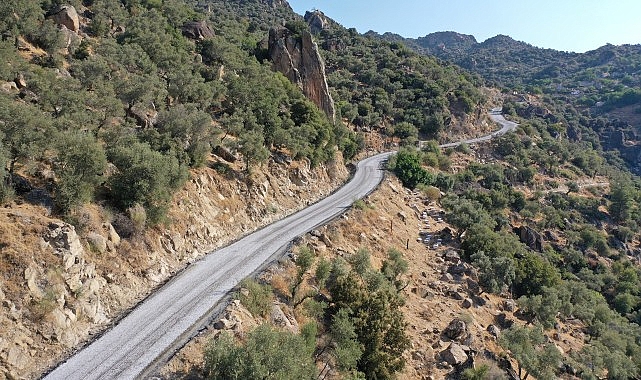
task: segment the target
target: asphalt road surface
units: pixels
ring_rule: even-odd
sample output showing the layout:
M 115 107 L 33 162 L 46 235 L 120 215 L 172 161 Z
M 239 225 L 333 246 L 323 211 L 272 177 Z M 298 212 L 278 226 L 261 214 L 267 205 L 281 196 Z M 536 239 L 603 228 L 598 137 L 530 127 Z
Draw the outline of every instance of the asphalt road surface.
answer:
M 168 357 L 224 306 L 222 301 L 241 280 L 261 270 L 286 250 L 292 240 L 329 221 L 344 212 L 353 202 L 374 190 L 383 179 L 382 165 L 394 152 L 389 152 L 367 158 L 359 162 L 353 179 L 332 195 L 309 207 L 253 233 L 226 247 L 211 253 L 181 272 L 135 308 L 115 326 L 45 376 L 46 380 L 93 379 L 126 379 L 143 378 L 152 374 L 158 364 Z M 505 120 L 500 114 L 500 110 L 494 109 L 490 117 L 503 126 L 500 130 L 484 137 L 462 141 L 469 144 L 485 141 L 514 129 L 516 124 Z M 460 143 L 440 145 L 444 147 L 456 146 Z
M 474 144 L 490 140 L 495 137 L 501 136 L 511 131 L 515 130 L 518 124 L 514 122 L 506 120 L 501 113 L 501 108 L 493 108 L 489 114 L 492 120 L 501 125 L 502 128 L 490 134 L 481 137 L 465 140 L 460 142 L 456 142 L 439 145 L 443 148 L 448 148 L 455 147 L 463 143 L 470 144 Z

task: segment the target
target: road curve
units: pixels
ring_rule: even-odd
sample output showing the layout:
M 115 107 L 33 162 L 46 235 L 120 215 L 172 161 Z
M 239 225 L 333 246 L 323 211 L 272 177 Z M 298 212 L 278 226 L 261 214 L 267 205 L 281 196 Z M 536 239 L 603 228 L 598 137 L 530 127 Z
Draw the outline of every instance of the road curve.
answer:
M 463 143 L 470 144 L 474 144 L 490 140 L 496 137 L 501 136 L 511 131 L 514 131 L 518 125 L 518 123 L 506 120 L 501 113 L 501 108 L 493 108 L 489 114 L 491 119 L 495 122 L 501 125 L 501 129 L 484 136 L 476 138 L 468 139 L 463 141 L 443 144 L 440 145 L 441 148 L 447 148 L 456 147 Z
M 367 158 L 359 162 L 353 178 L 332 195 L 309 207 L 253 233 L 230 245 L 207 255 L 181 272 L 135 308 L 115 326 L 45 376 L 46 380 L 91 379 L 131 379 L 144 377 L 150 373 L 161 358 L 165 357 L 187 340 L 201 326 L 218 311 L 225 296 L 243 279 L 259 271 L 287 248 L 292 240 L 325 223 L 344 212 L 354 201 L 373 191 L 383 178 L 382 164 L 395 152 L 387 152 Z M 500 114 L 500 109 L 492 111 L 491 116 L 503 128 L 487 136 L 444 145 L 440 147 L 452 147 L 464 143 L 472 144 L 489 140 L 516 128 L 516 123 L 505 120 Z
M 189 266 L 134 309 L 114 327 L 49 373 L 44 379 L 133 379 L 143 376 L 146 369 L 178 341 L 184 340 L 186 331 L 193 331 L 192 327 L 205 321 L 208 315 L 212 314 L 216 305 L 244 278 L 251 275 L 285 249 L 293 239 L 329 221 L 349 208 L 355 200 L 367 195 L 380 183 L 383 177 L 382 163 L 394 153 L 388 152 L 365 159 L 358 163 L 356 172 L 351 180 L 332 195 L 309 207 L 253 233 L 238 241 L 209 255 Z

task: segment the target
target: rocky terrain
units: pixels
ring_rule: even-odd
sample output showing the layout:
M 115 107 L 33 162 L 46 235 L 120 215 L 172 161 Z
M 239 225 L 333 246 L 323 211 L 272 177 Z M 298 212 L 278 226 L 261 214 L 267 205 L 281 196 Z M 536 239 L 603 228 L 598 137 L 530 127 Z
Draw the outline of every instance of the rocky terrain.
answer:
M 372 194 L 366 200 L 364 209 L 353 208 L 341 218 L 305 236 L 298 246 L 293 248 L 292 255 L 302 246 L 309 246 L 320 257 L 346 256 L 364 247 L 371 253 L 374 266 L 380 266 L 390 248 L 400 249 L 409 263 L 409 271 L 404 279 L 406 283 L 403 292 L 406 301 L 403 309 L 412 346 L 405 354 L 406 368 L 398 377 L 405 379 L 431 379 L 454 378 L 466 368 L 488 363 L 491 376 L 501 376 L 502 370 L 498 367 L 511 368 L 511 362 L 499 359 L 503 350 L 498 346 L 497 339 L 502 330 L 515 323 L 526 324 L 518 316 L 516 302 L 507 295 L 481 294 L 475 269 L 460 259 L 458 245 L 451 235 L 451 228 L 443 221 L 442 209 L 419 193 L 404 188 L 396 178 L 390 177 Z M 228 331 L 241 339 L 256 326 L 266 322 L 297 333 L 306 318 L 277 296 L 267 320 L 253 315 L 237 300 L 233 301 L 216 321 L 184 347 L 161 371 L 161 379 L 185 379 L 203 377 L 203 352 L 208 343 L 223 331 Z M 260 275 L 260 279 L 271 284 L 274 289 L 283 289 L 296 271 L 290 256 Z M 560 349 L 568 350 L 577 340 L 566 333 L 572 330 L 567 328 L 564 333 L 556 334 L 554 342 Z M 329 370 L 325 378 L 336 378 L 337 374 Z
M 4 256 L 0 289 L 0 327 L 3 332 L 0 342 L 0 372 L 8 378 L 35 378 L 112 323 L 172 275 L 206 253 L 282 216 L 290 213 L 328 194 L 347 178 L 348 173 L 338 156 L 335 164 L 310 169 L 309 162 L 293 162 L 285 154 L 273 157 L 265 167 L 247 176 L 231 163 L 225 175 L 209 168 L 195 170 L 188 184 L 174 197 L 175 202 L 169 213 L 170 225 L 162 226 L 128 239 L 122 239 L 115 230 L 107 212 L 95 207 L 84 208 L 79 229 L 59 219 L 45 216 L 41 208 L 26 204 L 0 209 L 0 231 Z M 214 158 L 210 165 L 223 165 L 222 159 Z

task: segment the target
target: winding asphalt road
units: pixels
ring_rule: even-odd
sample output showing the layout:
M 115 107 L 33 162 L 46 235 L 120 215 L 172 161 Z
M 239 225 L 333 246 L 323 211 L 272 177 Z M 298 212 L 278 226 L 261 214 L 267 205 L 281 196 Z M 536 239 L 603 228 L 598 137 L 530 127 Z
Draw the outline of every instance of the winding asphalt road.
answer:
M 180 273 L 135 308 L 115 326 L 45 376 L 46 380 L 63 379 L 125 379 L 144 378 L 152 375 L 157 365 L 167 358 L 223 308 L 224 299 L 241 280 L 264 269 L 269 263 L 280 257 L 294 239 L 338 216 L 351 206 L 353 202 L 374 190 L 382 180 L 384 172 L 381 166 L 395 152 L 387 152 L 367 158 L 359 162 L 353 178 L 335 193 L 319 202 L 286 218 L 272 224 L 226 247 L 209 254 Z M 484 137 L 440 146 L 445 147 L 455 146 L 463 142 L 470 144 L 485 141 L 514 129 L 516 124 L 505 120 L 500 114 L 500 110 L 495 109 L 491 115 L 494 120 L 503 126 L 500 130 Z
M 502 128 L 490 134 L 481 137 L 475 138 L 470 139 L 458 142 L 449 143 L 440 145 L 441 148 L 447 148 L 456 147 L 461 144 L 465 143 L 469 145 L 491 140 L 491 139 L 496 137 L 501 136 L 511 131 L 514 131 L 518 125 L 517 123 L 510 121 L 506 120 L 501 113 L 501 108 L 493 108 L 489 114 L 492 120 L 501 125 Z

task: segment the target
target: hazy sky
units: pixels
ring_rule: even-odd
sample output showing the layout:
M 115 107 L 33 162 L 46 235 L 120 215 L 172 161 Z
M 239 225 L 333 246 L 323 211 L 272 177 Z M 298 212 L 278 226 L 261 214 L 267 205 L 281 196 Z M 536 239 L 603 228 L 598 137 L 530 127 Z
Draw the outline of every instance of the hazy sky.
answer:
M 361 33 L 371 30 L 381 33 L 389 31 L 408 37 L 419 37 L 438 31 L 452 31 L 474 35 L 479 42 L 499 34 L 504 34 L 539 47 L 568 51 L 583 52 L 611 43 L 616 44 L 641 44 L 641 0 L 473 0 L 393 0 L 389 1 L 363 0 L 287 0 L 298 14 L 304 14 L 306 10 L 317 9 L 346 27 L 354 27 Z

